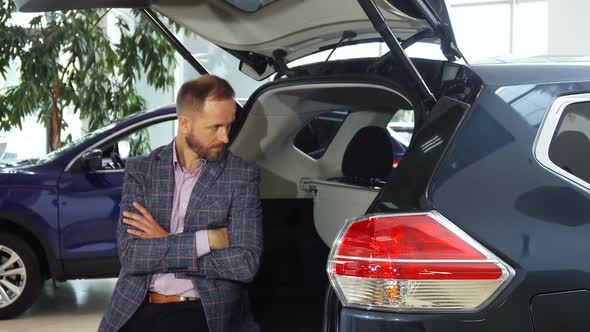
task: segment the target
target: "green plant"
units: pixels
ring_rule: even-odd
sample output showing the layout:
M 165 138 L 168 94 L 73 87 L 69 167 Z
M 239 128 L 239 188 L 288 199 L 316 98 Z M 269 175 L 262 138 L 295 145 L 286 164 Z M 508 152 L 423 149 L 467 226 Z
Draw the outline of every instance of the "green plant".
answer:
M 145 110 L 145 101 L 137 92 L 135 86 L 143 74 L 150 86 L 163 91 L 173 86 L 176 61 L 174 48 L 144 19 L 139 11 L 87 10 L 43 13 L 33 17 L 26 26 L 14 24 L 11 19 L 16 11 L 12 0 L 0 0 L 0 74 L 5 80 L 8 67 L 17 65 L 21 82 L 0 90 L 0 130 L 8 130 L 14 127 L 22 128 L 22 122 L 25 117 L 34 114 L 38 114 L 38 121 L 49 129 L 49 149 L 54 150 L 72 137 L 62 138 L 62 132 L 68 126 L 63 117 L 64 108 L 70 108 L 88 123 L 89 130 L 94 130 L 130 114 Z M 113 43 L 106 31 L 106 18 L 113 19 L 121 38 Z M 178 33 L 181 29 L 177 24 L 163 19 Z

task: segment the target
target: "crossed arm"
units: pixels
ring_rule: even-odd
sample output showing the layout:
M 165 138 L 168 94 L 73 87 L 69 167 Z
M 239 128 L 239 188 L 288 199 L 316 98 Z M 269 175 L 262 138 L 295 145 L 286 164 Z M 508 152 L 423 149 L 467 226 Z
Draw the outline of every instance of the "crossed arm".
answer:
M 198 258 L 195 243 L 196 239 L 194 233 L 171 234 L 165 231 L 142 204 L 144 200 L 144 195 L 141 176 L 135 170 L 133 160 L 127 163 L 121 206 L 121 220 L 118 224 L 117 238 L 120 258 L 122 267 L 125 272 L 131 274 L 176 273 L 212 279 L 223 279 L 244 282 L 250 282 L 258 270 L 262 248 L 261 210 L 258 194 L 258 185 L 259 179 L 258 170 L 250 172 L 248 179 L 238 185 L 232 194 L 232 200 L 229 213 L 227 229 L 208 231 L 209 244 L 212 251 L 208 254 Z
M 138 202 L 134 201 L 132 205 L 140 214 L 124 211 L 122 213 L 122 222 L 135 228 L 128 228 L 127 231 L 130 234 L 143 239 L 153 239 L 166 237 L 172 235 L 168 231 L 164 230 L 159 223 L 155 220 L 150 212 Z M 210 250 L 224 249 L 229 247 L 229 242 L 227 232 L 227 228 L 222 228 L 218 229 L 211 229 L 206 231 Z

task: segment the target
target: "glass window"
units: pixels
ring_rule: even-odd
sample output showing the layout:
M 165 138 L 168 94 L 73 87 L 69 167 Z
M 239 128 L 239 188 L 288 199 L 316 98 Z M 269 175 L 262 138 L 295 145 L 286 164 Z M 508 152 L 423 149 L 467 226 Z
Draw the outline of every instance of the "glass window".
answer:
M 40 164 L 54 160 L 61 156 L 70 151 L 77 146 L 84 143 L 102 133 L 111 129 L 117 125 L 117 122 L 114 122 L 104 127 L 90 132 L 89 132 L 82 136 L 77 139 L 63 145 L 59 148 L 51 152 L 40 158 L 33 159 L 35 162 Z
M 450 3 L 450 14 L 454 32 L 460 49 L 467 59 L 474 60 L 487 59 L 487 58 L 507 55 L 511 53 L 511 3 L 507 1 L 486 2 L 478 1 L 455 1 Z
M 103 164 L 102 169 L 123 169 L 125 160 L 130 157 L 148 154 L 158 147 L 171 143 L 176 135 L 175 126 L 176 120 L 167 120 L 136 130 L 130 134 L 118 138 L 114 141 L 110 142 L 101 148 L 103 155 Z
M 562 169 L 590 184 L 590 102 L 570 104 L 564 110 L 560 119 L 555 133 L 549 147 L 549 157 L 553 163 Z
M 191 53 L 205 68 L 211 74 L 219 76 L 227 80 L 232 86 L 236 93 L 236 99 L 242 106 L 254 91 L 263 84 L 269 81 L 269 79 L 258 81 L 251 78 L 239 70 L 239 66 L 240 60 L 216 45 L 199 36 L 193 34 L 189 37 L 184 37 L 183 44 Z M 177 79 L 179 83 L 194 79 L 200 76 L 196 70 L 187 62 L 183 61 L 180 69 L 181 73 Z M 180 88 L 179 84 L 176 90 Z
M 294 146 L 298 149 L 314 159 L 318 159 L 322 157 L 344 121 L 348 115 L 350 111 L 330 111 L 317 116 L 304 127 L 299 132 L 296 136 L 294 142 Z
M 446 61 L 447 59 L 442 52 L 440 44 L 434 43 L 422 42 L 418 42 L 411 45 L 405 49 L 406 54 L 411 58 L 416 58 Z
M 398 110 L 393 116 L 387 125 L 387 129 L 391 137 L 393 160 L 393 167 L 396 168 L 398 164 L 404 156 L 413 135 L 414 123 L 414 110 Z
M 414 128 L 414 110 L 398 110 L 394 115 L 391 120 L 388 124 L 388 129 L 393 138 L 406 147 L 408 147 L 412 137 Z
M 176 135 L 176 126 L 177 120 L 171 120 L 155 124 L 140 130 L 126 137 L 126 139 L 130 144 L 130 149 L 129 156 L 132 157 L 150 153 L 155 149 L 161 146 L 169 144 L 173 140 Z
M 254 12 L 267 5 L 271 3 L 277 1 L 275 0 L 225 0 L 225 1 L 238 8 L 245 11 L 250 12 Z
M 4 136 L 0 136 L 0 161 L 2 161 L 4 156 L 6 153 L 6 149 L 8 144 L 8 140 Z
M 522 1 L 517 3 L 514 9 L 514 15 L 512 48 L 512 54 L 518 57 L 523 57 L 549 54 L 549 24 L 549 17 L 548 12 L 549 4 L 545 1 L 536 1 L 526 2 Z M 572 31 L 576 31 L 572 27 Z

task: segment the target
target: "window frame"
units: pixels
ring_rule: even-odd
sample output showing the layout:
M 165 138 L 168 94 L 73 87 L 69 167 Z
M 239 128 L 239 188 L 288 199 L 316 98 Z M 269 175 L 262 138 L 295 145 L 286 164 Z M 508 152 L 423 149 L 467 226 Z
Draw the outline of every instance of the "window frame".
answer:
M 351 110 L 347 109 L 334 109 L 330 110 L 327 110 L 317 114 L 303 126 L 300 128 L 294 136 L 291 143 L 294 149 L 295 149 L 307 157 L 315 161 L 321 160 L 331 145 L 341 128 L 344 123 L 352 112 Z M 340 123 L 340 125 L 334 134 L 327 143 L 325 148 L 321 155 L 317 158 L 314 157 L 307 152 L 303 151 L 301 148 L 296 145 L 297 138 L 301 132 L 309 126 L 313 121 L 317 120 L 324 115 L 333 112 L 346 112 L 346 114 Z
M 539 164 L 550 171 L 558 175 L 577 186 L 587 191 L 590 191 L 590 183 L 563 169 L 553 162 L 549 156 L 549 149 L 559 125 L 564 111 L 569 105 L 580 103 L 588 103 L 590 106 L 590 93 L 568 95 L 556 98 L 542 122 L 533 147 L 533 154 Z
M 121 129 L 96 142 L 79 153 L 73 158 L 71 160 L 65 168 L 64 172 L 74 173 L 78 171 L 78 167 L 84 154 L 89 151 L 108 144 L 117 140 L 124 136 L 129 135 L 136 131 L 149 127 L 149 126 L 167 121 L 176 119 L 177 117 L 176 113 L 171 114 L 164 114 L 140 121 L 129 126 Z M 125 172 L 125 167 L 120 169 L 97 170 L 92 173 L 108 173 Z

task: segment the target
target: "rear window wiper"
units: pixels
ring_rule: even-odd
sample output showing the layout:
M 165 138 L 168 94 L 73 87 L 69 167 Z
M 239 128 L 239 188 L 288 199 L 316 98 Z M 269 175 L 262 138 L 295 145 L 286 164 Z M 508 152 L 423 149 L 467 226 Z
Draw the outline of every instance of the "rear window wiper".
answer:
M 344 30 L 341 38 L 339 41 L 329 54 L 324 62 L 327 63 L 333 54 L 336 50 L 336 49 L 340 47 L 343 42 L 347 39 L 352 39 L 356 37 L 357 35 L 357 33 L 352 31 L 346 30 L 345 32 Z

